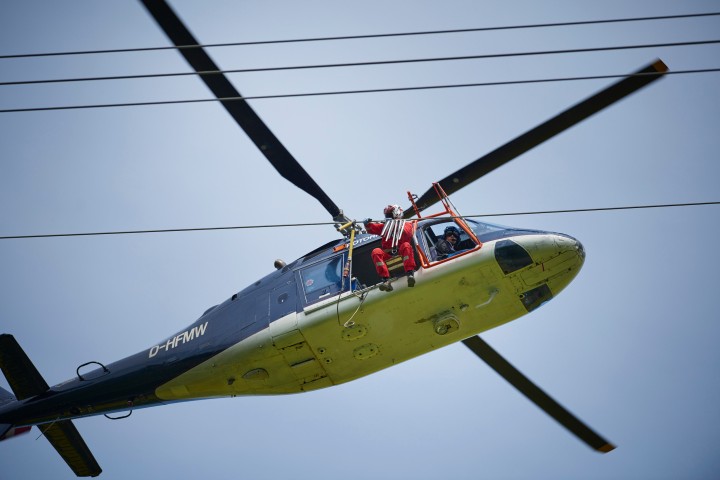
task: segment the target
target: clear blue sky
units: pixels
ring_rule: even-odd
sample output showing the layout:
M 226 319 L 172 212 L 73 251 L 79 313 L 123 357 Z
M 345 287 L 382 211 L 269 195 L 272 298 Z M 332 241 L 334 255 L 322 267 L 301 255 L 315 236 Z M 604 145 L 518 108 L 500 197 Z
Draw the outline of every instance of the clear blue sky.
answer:
M 717 478 L 720 467 L 720 383 L 716 292 L 720 206 L 492 218 L 494 222 L 567 233 L 583 241 L 588 254 L 584 269 L 562 295 L 532 314 L 484 334 L 485 339 L 532 379 L 619 448 L 604 457 L 588 449 L 457 344 L 346 385 L 296 396 L 208 400 L 137 411 L 128 420 L 113 422 L 100 417 L 75 421 L 105 472 L 101 478 L 328 479 L 438 479 Z M 190 105 L 0 114 L 0 235 L 322 222 L 329 219 L 321 205 L 278 175 L 218 103 Z M 78 365 L 93 360 L 107 363 L 142 350 L 191 323 L 206 309 L 272 271 L 275 257 L 290 261 L 337 235 L 330 226 L 279 229 L 0 241 L 0 330 L 14 335 L 51 385 L 72 377 Z M 353 218 L 377 217 L 388 202 L 405 204 L 407 190 L 422 193 L 435 181 L 608 85 L 610 79 L 578 82 L 252 101 L 252 106 L 328 194 Z M 719 200 L 720 73 L 669 76 L 515 160 L 452 197 L 463 215 Z M 462 28 L 719 11 L 718 1 L 367 1 L 247 2 L 172 0 L 171 4 L 201 43 L 212 43 Z M 209 52 L 224 69 L 719 39 L 720 18 L 716 18 L 354 41 L 214 49 Z M 720 46 L 704 46 L 459 62 L 233 75 L 231 79 L 244 95 L 255 95 L 629 73 L 660 57 L 674 70 L 720 67 Z M 0 54 L 158 46 L 169 44 L 139 2 L 61 2 L 25 0 L 0 3 Z M 205 98 L 210 95 L 197 77 L 51 85 L 0 87 L 0 108 Z M 189 68 L 175 51 L 0 61 L 0 81 L 184 71 Z M 73 474 L 36 430 L 29 435 L 0 444 L 0 477 L 73 479 Z

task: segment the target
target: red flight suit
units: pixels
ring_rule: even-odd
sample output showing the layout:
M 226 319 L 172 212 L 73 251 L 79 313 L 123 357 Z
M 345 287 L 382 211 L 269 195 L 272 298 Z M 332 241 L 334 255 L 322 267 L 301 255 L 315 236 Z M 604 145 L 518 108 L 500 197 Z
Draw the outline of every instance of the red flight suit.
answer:
M 412 244 L 412 240 L 414 227 L 414 222 L 406 222 L 403 228 L 403 232 L 397 246 L 397 250 L 402 257 L 405 272 L 413 272 L 416 266 Z M 387 240 L 383 237 L 381 245 L 382 248 L 375 248 L 371 253 L 371 257 L 376 267 L 378 275 L 382 278 L 389 278 L 390 275 L 385 261 L 393 256 L 390 252 L 392 248 L 392 240 Z M 365 225 L 366 231 L 372 234 L 381 235 L 385 223 L 371 223 Z

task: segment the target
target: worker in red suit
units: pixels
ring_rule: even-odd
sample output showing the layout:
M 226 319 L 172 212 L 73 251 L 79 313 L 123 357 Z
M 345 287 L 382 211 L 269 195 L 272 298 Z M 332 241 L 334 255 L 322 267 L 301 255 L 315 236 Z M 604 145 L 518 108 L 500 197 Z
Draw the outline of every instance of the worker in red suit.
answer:
M 363 222 L 368 233 L 382 236 L 381 248 L 375 248 L 371 253 L 371 257 L 376 267 L 377 272 L 382 280 L 379 289 L 383 291 L 392 291 L 393 288 L 389 279 L 390 275 L 386 263 L 389 258 L 399 253 L 402 258 L 408 286 L 412 288 L 415 284 L 414 271 L 416 267 L 412 243 L 414 231 L 414 223 L 404 221 L 403 216 L 403 210 L 397 205 L 388 205 L 384 210 L 385 222 L 373 222 L 369 218 Z

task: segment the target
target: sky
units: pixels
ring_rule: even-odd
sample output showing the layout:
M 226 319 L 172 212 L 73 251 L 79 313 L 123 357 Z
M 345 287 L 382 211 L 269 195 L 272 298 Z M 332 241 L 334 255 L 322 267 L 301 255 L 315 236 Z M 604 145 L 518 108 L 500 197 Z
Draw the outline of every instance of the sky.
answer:
M 206 400 L 140 410 L 122 422 L 96 417 L 74 421 L 104 471 L 101 478 L 326 479 L 479 479 L 707 479 L 720 474 L 720 382 L 716 291 L 720 205 L 603 212 L 487 217 L 488 222 L 567 233 L 582 241 L 588 256 L 579 276 L 561 295 L 531 314 L 483 334 L 483 338 L 526 375 L 619 448 L 605 456 L 592 451 L 524 398 L 461 344 L 455 344 L 347 384 L 299 395 Z M 11 113 L 0 113 L 0 236 L 327 222 L 330 217 L 318 202 L 279 176 L 218 103 Z M 106 364 L 144 349 L 191 324 L 202 312 L 272 271 L 275 258 L 291 261 L 338 235 L 330 225 L 198 232 L 0 240 L 0 331 L 13 334 L 50 385 L 74 377 L 76 366 L 92 360 Z M 387 203 L 407 204 L 407 190 L 420 194 L 436 181 L 612 83 L 610 79 L 583 81 L 256 100 L 250 104 L 330 197 L 353 219 L 378 218 Z M 720 73 L 669 75 L 532 150 L 452 196 L 461 214 L 470 215 L 719 201 Z M 409 1 L 169 1 L 201 44 L 471 28 L 720 11 L 716 1 Z M 719 39 L 720 17 L 600 25 L 209 49 L 210 55 L 225 69 L 452 56 Z M 720 67 L 720 46 L 710 45 L 400 65 L 233 74 L 230 81 L 246 96 L 631 73 L 660 57 L 673 71 Z M 0 3 L 0 55 L 162 46 L 170 43 L 139 2 L 9 0 Z M 200 79 L 189 77 L 0 87 L 0 109 L 210 98 Z M 169 51 L 0 60 L 0 81 L 190 71 L 177 52 Z M 30 434 L 0 444 L 0 476 L 4 479 L 75 477 L 35 428 Z

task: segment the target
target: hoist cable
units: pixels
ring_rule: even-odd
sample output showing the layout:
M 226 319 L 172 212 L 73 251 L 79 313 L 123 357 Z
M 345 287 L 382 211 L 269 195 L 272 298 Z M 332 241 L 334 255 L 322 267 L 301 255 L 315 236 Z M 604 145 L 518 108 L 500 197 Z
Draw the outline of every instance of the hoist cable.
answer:
M 0 240 L 42 238 L 98 236 L 161 233 L 194 232 L 205 231 L 251 229 L 320 226 L 334 225 L 333 222 L 318 222 L 314 223 L 301 223 L 256 225 L 217 227 L 210 227 L 167 229 L 139 230 L 97 232 L 48 234 L 0 236 Z M 462 218 L 477 218 L 507 216 L 538 215 L 613 211 L 683 207 L 690 207 L 716 205 L 720 205 L 720 201 L 713 201 L 709 202 L 701 202 L 645 205 L 575 209 L 518 212 L 506 213 L 496 213 L 465 215 Z
M 97 81 L 146 79 L 153 78 L 170 78 L 203 75 L 249 73 L 330 68 L 340 68 L 438 62 L 447 61 L 461 61 L 500 58 L 549 55 L 588 53 L 637 49 L 693 46 L 703 45 L 720 44 L 720 39 L 648 44 L 625 45 L 605 47 L 593 47 L 569 49 L 471 55 L 440 57 L 370 61 L 304 65 L 234 69 L 193 72 L 179 72 L 104 76 L 12 81 L 0 82 L 0 86 L 10 86 L 84 82 Z
M 404 91 L 434 90 L 441 89 L 479 87 L 575 81 L 620 78 L 627 78 L 628 74 L 612 74 L 608 75 L 600 75 L 586 76 L 504 81 L 454 84 L 368 89 L 283 94 L 261 95 L 217 98 L 157 101 L 116 103 L 39 107 L 0 109 L 0 113 L 12 113 L 69 110 L 126 107 L 151 106 L 219 102 L 229 102 L 233 101 L 290 98 L 322 96 L 397 92 Z M 720 68 L 705 68 L 703 69 L 681 70 L 664 72 L 663 75 L 710 73 L 720 72 Z
M 187 49 L 245 46 L 292 43 L 351 40 L 413 36 L 465 33 L 522 29 L 563 27 L 645 21 L 669 20 L 717 16 L 720 12 L 701 13 L 608 19 L 531 24 L 457 29 L 450 29 L 410 32 L 375 34 L 336 36 L 258 41 L 207 44 L 201 45 L 129 48 L 117 49 L 91 50 L 38 53 L 0 55 L 0 59 L 44 57 L 78 55 L 124 53 Z

